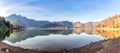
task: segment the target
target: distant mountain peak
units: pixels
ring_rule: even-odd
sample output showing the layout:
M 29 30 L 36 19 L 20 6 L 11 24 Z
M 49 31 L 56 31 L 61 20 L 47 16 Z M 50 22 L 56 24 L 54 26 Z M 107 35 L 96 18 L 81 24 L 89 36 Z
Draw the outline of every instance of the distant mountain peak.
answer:
M 25 17 L 20 15 L 14 14 L 10 15 L 10 16 L 17 17 Z M 8 16 L 8 17 L 9 17 L 9 16 Z
M 16 16 L 16 14 L 12 14 L 9 16 Z
M 6 20 L 11 22 L 12 23 L 18 24 L 19 25 L 23 27 L 34 27 L 38 28 L 39 27 L 43 27 L 56 26 L 67 26 L 72 27 L 72 22 L 67 21 L 55 22 L 55 24 L 51 24 L 50 21 L 38 21 L 31 19 L 29 19 L 25 17 L 20 15 L 13 14 L 11 15 L 7 17 L 6 16 Z

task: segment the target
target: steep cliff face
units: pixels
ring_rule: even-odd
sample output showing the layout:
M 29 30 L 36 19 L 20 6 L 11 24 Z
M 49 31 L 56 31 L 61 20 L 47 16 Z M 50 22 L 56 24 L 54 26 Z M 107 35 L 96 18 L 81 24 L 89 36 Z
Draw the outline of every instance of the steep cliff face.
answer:
M 95 28 L 96 26 L 99 22 L 90 22 L 84 23 L 76 22 L 73 24 L 73 28 Z
M 84 24 L 79 22 L 75 22 L 73 25 L 73 28 L 84 28 Z

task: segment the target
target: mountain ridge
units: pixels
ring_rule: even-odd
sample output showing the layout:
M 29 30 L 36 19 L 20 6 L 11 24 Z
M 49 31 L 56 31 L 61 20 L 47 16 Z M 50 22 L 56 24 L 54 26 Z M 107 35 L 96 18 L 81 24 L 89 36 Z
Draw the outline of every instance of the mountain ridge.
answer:
M 25 17 L 20 15 L 13 14 L 5 18 L 8 21 L 10 21 L 11 23 L 18 24 L 19 26 L 22 26 L 22 27 L 35 27 L 35 28 L 37 27 L 37 28 L 44 28 L 45 27 L 46 28 L 47 27 L 47 28 L 50 27 L 50 25 L 54 25 L 54 26 L 68 26 L 68 27 L 72 27 L 72 25 L 73 23 L 68 21 L 61 21 L 61 22 L 50 22 L 50 21 L 43 21 L 43 20 L 42 21 L 37 21 L 32 19 L 29 19 Z M 48 26 L 49 25 L 49 26 Z

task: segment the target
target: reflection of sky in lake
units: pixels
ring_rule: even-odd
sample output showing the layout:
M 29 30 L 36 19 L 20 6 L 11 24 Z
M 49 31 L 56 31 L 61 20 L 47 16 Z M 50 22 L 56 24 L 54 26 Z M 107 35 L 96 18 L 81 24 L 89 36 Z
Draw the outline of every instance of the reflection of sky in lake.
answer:
M 8 40 L 7 39 L 2 42 L 4 42 L 11 45 L 23 47 L 21 48 L 32 48 L 30 49 L 35 48 L 33 49 L 37 48 L 41 50 L 56 50 L 54 49 L 58 50 L 62 48 L 64 48 L 68 49 L 80 47 L 84 45 L 89 44 L 91 42 L 93 42 L 105 39 L 106 38 L 104 38 L 100 35 L 96 35 L 94 34 L 90 35 L 83 33 L 79 34 L 81 35 L 71 34 L 64 36 L 66 35 L 59 35 L 61 34 L 56 35 L 42 36 L 38 36 L 40 35 L 30 38 L 28 38 L 19 42 L 17 42 L 13 43 Z

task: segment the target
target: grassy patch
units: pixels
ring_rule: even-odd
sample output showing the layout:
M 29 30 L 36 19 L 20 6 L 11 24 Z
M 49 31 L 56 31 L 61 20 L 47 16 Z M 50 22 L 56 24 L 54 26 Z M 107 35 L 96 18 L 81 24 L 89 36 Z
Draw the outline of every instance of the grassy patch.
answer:
M 101 53 L 111 48 L 110 46 L 111 40 L 105 42 L 101 45 L 103 45 L 103 49 L 100 49 L 102 50 L 95 52 L 97 53 Z
M 110 40 L 108 41 L 107 41 L 102 44 L 104 48 L 104 50 L 106 50 L 110 49 L 110 46 L 109 46 L 111 42 L 111 40 Z

